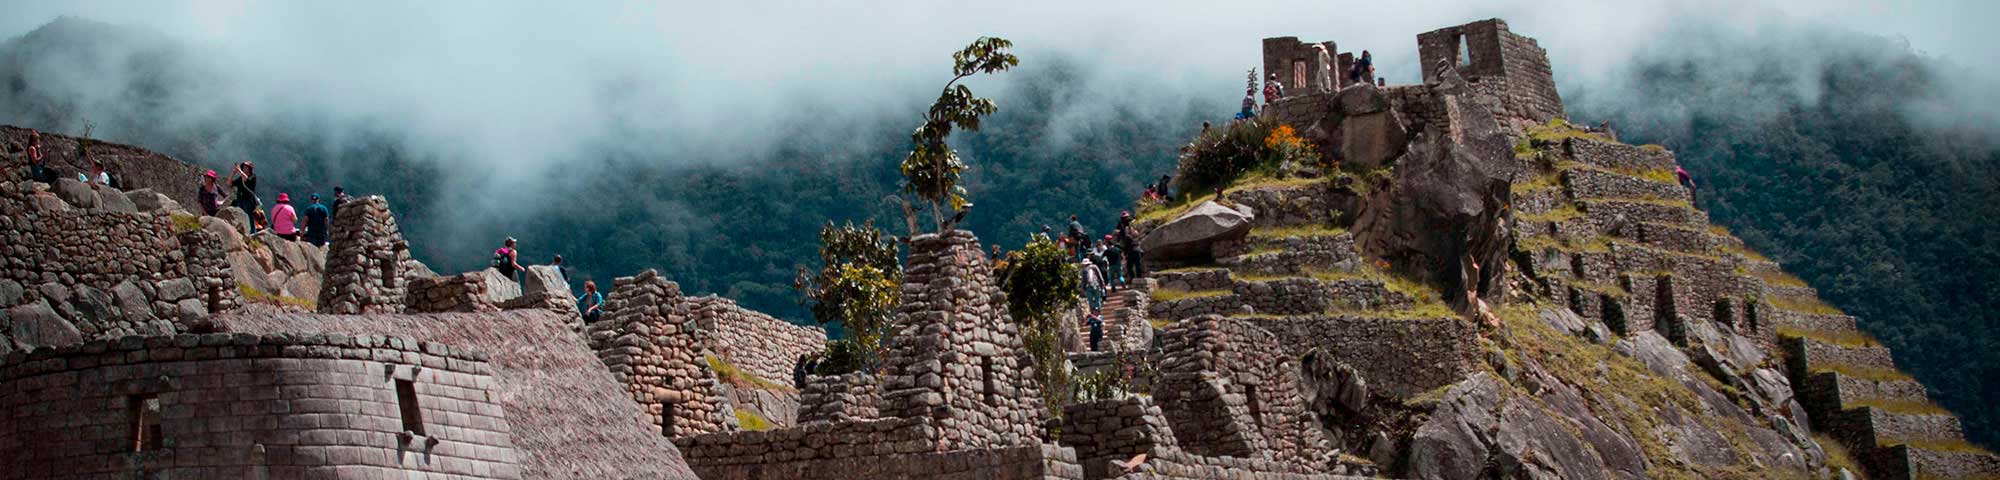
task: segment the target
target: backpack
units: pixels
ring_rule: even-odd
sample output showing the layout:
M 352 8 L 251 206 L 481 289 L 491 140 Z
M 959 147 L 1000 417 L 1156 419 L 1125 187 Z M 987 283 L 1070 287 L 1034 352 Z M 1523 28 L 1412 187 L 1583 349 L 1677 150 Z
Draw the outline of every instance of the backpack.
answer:
M 508 256 L 508 251 L 505 247 L 496 250 L 490 264 L 491 267 L 504 270 L 510 267 L 512 263 Z

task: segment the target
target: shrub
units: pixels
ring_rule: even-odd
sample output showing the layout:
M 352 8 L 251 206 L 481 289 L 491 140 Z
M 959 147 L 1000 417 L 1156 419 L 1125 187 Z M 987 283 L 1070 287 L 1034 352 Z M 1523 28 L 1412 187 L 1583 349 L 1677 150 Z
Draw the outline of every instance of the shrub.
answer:
M 1275 120 L 1254 119 L 1245 121 L 1232 122 L 1218 128 L 1212 128 L 1198 135 L 1180 158 L 1176 176 L 1171 187 L 1182 194 L 1206 192 L 1227 184 L 1246 173 L 1262 168 L 1276 169 L 1278 158 L 1273 155 L 1272 143 L 1267 143 L 1277 126 Z

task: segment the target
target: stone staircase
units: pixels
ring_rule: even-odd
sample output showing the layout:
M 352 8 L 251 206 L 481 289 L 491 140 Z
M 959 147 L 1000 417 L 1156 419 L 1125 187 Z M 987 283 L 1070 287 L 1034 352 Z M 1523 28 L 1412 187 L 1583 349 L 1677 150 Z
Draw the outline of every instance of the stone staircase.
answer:
M 1097 351 L 1108 352 L 1136 350 L 1143 350 L 1151 344 L 1153 329 L 1143 314 L 1151 292 L 1155 287 L 1156 281 L 1152 279 L 1141 279 L 1127 286 L 1108 293 L 1101 309 L 1102 337 Z M 1075 335 L 1081 351 L 1090 352 L 1090 329 L 1087 323 L 1078 323 Z
M 1517 248 L 1527 257 L 1526 270 L 1580 315 L 1603 320 L 1622 335 L 1652 328 L 1685 347 L 1693 340 L 1688 331 L 1703 321 L 1776 346 L 1783 355 L 1796 398 L 1809 415 L 1813 429 L 1842 444 L 1874 479 L 2000 478 L 2000 458 L 1966 442 L 1958 417 L 1930 403 L 1923 385 L 1899 371 L 1889 350 L 1857 330 L 1856 319 L 1826 305 L 1810 287 L 1784 273 L 1781 266 L 1746 249 L 1741 240 L 1708 224 L 1708 215 L 1685 201 L 1685 190 L 1672 181 L 1673 157 L 1663 150 L 1575 136 L 1519 158 L 1531 173 L 1542 175 L 1515 185 Z

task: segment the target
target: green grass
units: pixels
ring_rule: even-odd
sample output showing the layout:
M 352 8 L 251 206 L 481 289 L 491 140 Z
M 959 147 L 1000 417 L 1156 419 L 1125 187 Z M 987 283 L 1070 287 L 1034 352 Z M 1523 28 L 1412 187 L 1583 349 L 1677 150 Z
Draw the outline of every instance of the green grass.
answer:
M 1160 318 L 1149 318 L 1148 323 L 1156 329 L 1165 330 L 1173 323 L 1168 320 Z
M 1867 334 L 1856 331 L 1838 332 L 1800 329 L 1792 326 L 1779 326 L 1775 328 L 1777 337 L 1806 338 L 1829 344 L 1852 348 L 1864 348 L 1881 346 L 1880 342 Z
M 264 292 L 248 284 L 239 283 L 238 288 L 241 296 L 246 302 L 280 306 L 293 306 L 309 311 L 316 311 L 316 301 L 312 299 L 305 299 Z
M 1166 302 L 1186 299 L 1218 297 L 1231 294 L 1232 292 L 1226 289 L 1221 289 L 1194 291 L 1185 291 L 1160 288 L 1153 291 L 1151 297 L 1154 302 Z
M 1867 407 L 1876 409 L 1891 413 L 1913 415 L 1950 415 L 1950 411 L 1931 403 L 1927 402 L 1879 398 L 1866 398 L 1844 403 L 1842 409 L 1851 409 Z
M 202 228 L 202 224 L 199 216 L 181 213 L 174 213 L 170 215 L 174 228 L 175 234 L 181 234 L 191 232 Z
M 1894 369 L 1887 368 L 1829 364 L 1808 366 L 1808 374 L 1831 373 L 1836 373 L 1847 376 L 1870 381 L 1881 382 L 1915 380 L 1909 375 Z
M 1539 222 L 1564 222 L 1583 217 L 1585 214 L 1574 205 L 1565 203 L 1563 206 L 1543 213 L 1535 214 L 1529 214 L 1523 213 L 1515 215 L 1516 221 Z
M 1780 271 L 1755 271 L 1748 274 L 1758 279 L 1769 285 L 1809 288 L 1809 285 L 1805 281 L 1787 273 Z
M 1189 211 L 1202 203 L 1216 199 L 1214 192 L 1210 191 L 1195 195 L 1190 195 L 1186 192 L 1180 192 L 1180 195 L 1164 204 L 1149 204 L 1138 208 L 1134 218 L 1139 222 L 1172 220 Z M 1259 171 L 1249 173 L 1234 181 L 1224 189 L 1224 193 L 1261 188 L 1286 188 L 1315 185 L 1328 182 L 1328 178 L 1291 178 L 1281 179 L 1273 177 L 1266 173 Z
M 1843 468 L 1859 476 L 1862 472 L 1861 467 L 1843 445 L 1822 433 L 1815 432 L 1812 436 L 1826 454 L 1826 465 L 1829 470 L 1836 472 Z
M 1922 450 L 1952 452 L 1973 453 L 1987 455 L 1994 455 L 1991 451 L 1965 440 L 1929 440 L 1907 439 L 1894 439 L 1884 442 L 1883 446 L 1905 445 Z
M 1844 315 L 1844 312 L 1817 298 L 1795 298 L 1789 297 L 1767 296 L 1765 300 L 1775 308 L 1802 313 L 1824 315 Z
M 1263 227 L 1253 228 L 1248 235 L 1251 239 L 1280 239 L 1294 237 L 1329 237 L 1342 235 L 1347 233 L 1347 229 L 1323 225 L 1300 225 L 1298 226 L 1274 227 Z
M 1180 267 L 1154 271 L 1153 274 L 1163 274 L 1186 273 L 1201 272 L 1217 270 L 1224 270 L 1220 267 L 1211 265 L 1198 265 L 1194 266 Z
M 714 371 L 721 380 L 737 386 L 772 391 L 796 392 L 794 387 L 759 377 L 730 363 L 725 359 L 712 355 L 708 355 L 704 357 L 709 367 Z
M 749 431 L 760 431 L 769 430 L 774 427 L 766 418 L 756 412 L 740 407 L 734 409 L 736 419 L 740 428 Z
M 1587 241 L 1573 243 L 1560 240 L 1552 236 L 1544 235 L 1530 236 L 1516 238 L 1516 248 L 1527 251 L 1535 251 L 1545 249 L 1553 249 L 1569 253 L 1582 253 L 1609 252 L 1612 241 L 1608 236 L 1594 236 Z
M 1555 187 L 1560 184 L 1560 176 L 1557 174 L 1548 174 L 1535 177 L 1526 181 L 1514 183 L 1510 185 L 1510 189 L 1513 195 L 1520 196 L 1539 191 Z

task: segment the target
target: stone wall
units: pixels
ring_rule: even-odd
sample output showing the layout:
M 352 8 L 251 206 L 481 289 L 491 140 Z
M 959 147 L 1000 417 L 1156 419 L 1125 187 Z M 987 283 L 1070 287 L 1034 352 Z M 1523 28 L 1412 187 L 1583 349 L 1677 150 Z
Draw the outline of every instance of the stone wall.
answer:
M 1182 449 L 1175 439 L 1176 435 L 1164 419 L 1161 410 L 1144 396 L 1070 405 L 1064 409 L 1063 444 L 1076 446 L 1077 457 L 1084 470 L 1084 478 L 1153 479 L 1278 479 L 1289 480 L 1359 478 L 1324 474 L 1297 464 L 1258 458 L 1219 457 L 1198 455 Z M 1133 473 L 1125 473 L 1117 463 L 1129 461 L 1142 453 L 1148 456 Z
M 809 377 L 806 387 L 799 395 L 798 423 L 817 422 L 836 422 L 879 418 L 881 399 L 880 385 L 873 375 L 859 372 L 839 375 L 817 375 Z
M 1506 23 L 1497 18 L 1422 33 L 1418 37 L 1420 63 L 1425 83 L 1433 83 L 1442 78 L 1444 69 L 1455 68 L 1466 80 L 1482 86 L 1474 89 L 1493 95 L 1498 102 L 1500 116 L 1543 122 L 1566 115 L 1553 81 L 1552 71 L 1546 53 L 1533 39 L 1510 32 Z
M 711 350 L 747 372 L 772 381 L 787 382 L 792 378 L 793 367 L 801 356 L 821 352 L 826 348 L 827 336 L 824 328 L 793 324 L 762 313 L 740 307 L 732 300 L 715 296 L 689 298 L 688 312 L 700 329 L 710 332 Z
M 521 479 L 508 420 L 494 398 L 492 374 L 484 354 L 396 336 L 210 334 L 121 338 L 9 356 L 0 366 L 0 412 L 0 445 L 0 479 L 55 478 L 390 478 L 429 474 L 459 478 Z M 406 419 L 398 402 L 411 399 L 420 417 Z M 140 436 L 157 434 L 158 442 L 141 442 Z M 406 383 L 410 397 L 398 394 Z
M 689 437 L 675 440 L 698 475 L 707 480 L 795 479 L 810 480 L 882 479 L 1079 480 L 1085 478 L 1072 449 L 1037 443 L 1020 446 L 957 450 L 944 450 L 931 443 L 940 431 L 935 418 L 887 418 L 872 420 L 810 424 L 792 429 L 768 431 L 745 431 Z
M 585 328 L 593 350 L 650 417 L 652 423 L 670 437 L 725 431 L 734 420 L 718 384 L 719 379 L 707 364 L 706 357 L 713 354 L 707 332 L 693 322 L 677 284 L 661 277 L 652 269 L 635 276 L 617 278 L 606 300 L 604 319 Z
M 1277 319 L 1259 319 L 1254 323 L 1276 335 L 1279 344 L 1291 349 L 1292 356 L 1302 356 L 1314 349 L 1326 352 L 1335 360 L 1355 367 L 1377 392 L 1391 399 L 1402 400 L 1461 380 L 1473 369 L 1472 350 L 1476 344 L 1474 328 L 1455 317 L 1424 319 L 1381 318 L 1336 316 L 1315 316 Z
M 147 189 L 162 193 L 181 205 L 193 207 L 201 184 L 202 168 L 172 158 L 165 155 L 132 146 L 91 139 L 89 149 L 92 159 L 106 162 L 108 171 L 121 182 L 120 186 L 127 191 Z M 44 131 L 40 133 L 45 158 L 60 177 L 75 178 L 78 173 L 89 171 L 91 166 L 78 156 L 78 138 Z M 0 126 L 0 151 L 17 161 L 6 162 L 6 170 L 27 171 L 26 150 L 29 130 L 13 126 Z
M 241 294 L 234 281 L 226 256 L 226 248 L 221 237 L 205 229 L 194 229 L 177 234 L 196 297 L 211 315 L 236 309 L 242 302 Z
M 177 232 L 177 221 L 163 211 L 140 212 L 121 191 L 62 180 L 55 187 L 34 182 L 0 183 L 0 250 L 0 308 L 5 308 L 14 328 L 0 331 L 0 352 L 43 346 L 61 346 L 90 339 L 139 334 L 163 335 L 187 331 L 187 325 L 209 315 L 211 309 L 233 308 L 234 291 L 216 292 L 212 303 L 196 281 L 219 276 L 211 257 L 193 266 Z
M 460 275 L 418 278 L 409 283 L 405 301 L 407 310 L 413 313 L 461 312 L 488 312 L 498 310 L 497 306 L 489 301 L 488 284 L 483 276 L 468 274 Z
M 1017 353 L 1023 345 L 1006 307 L 1005 298 L 992 278 L 986 254 L 970 231 L 915 236 L 905 270 L 904 301 L 891 325 L 885 364 L 883 416 L 906 418 L 931 418 L 938 421 L 937 449 L 944 450 L 1027 446 L 1040 441 L 1043 412 L 1031 370 Z
M 372 313 L 400 313 L 404 310 L 408 285 L 422 269 L 413 267 L 408 245 L 402 236 L 385 198 L 378 195 L 351 199 L 338 210 L 331 229 L 333 234 L 327 253 L 325 275 L 317 304 L 320 313 L 347 314 Z
M 1262 98 L 1262 88 L 1272 72 L 1278 74 L 1279 80 L 1285 87 L 1287 97 L 1316 93 L 1313 89 L 1318 88 L 1316 76 L 1322 65 L 1312 46 L 1321 44 L 1329 54 L 1329 59 L 1340 52 L 1333 41 L 1310 43 L 1300 42 L 1297 37 L 1263 38 L 1262 45 L 1263 68 L 1258 75 L 1259 98 Z M 1336 65 L 1328 65 L 1333 85 L 1324 91 L 1337 91 L 1345 79 L 1344 70 Z
M 1299 385 L 1297 356 L 1286 352 L 1276 335 L 1245 322 L 1216 316 L 1205 316 L 1174 324 L 1165 334 L 1160 383 L 1153 385 L 1153 396 L 1161 403 L 1182 447 L 1195 454 L 1269 459 L 1299 465 L 1325 465 L 1328 451 L 1327 439 L 1306 407 Z

